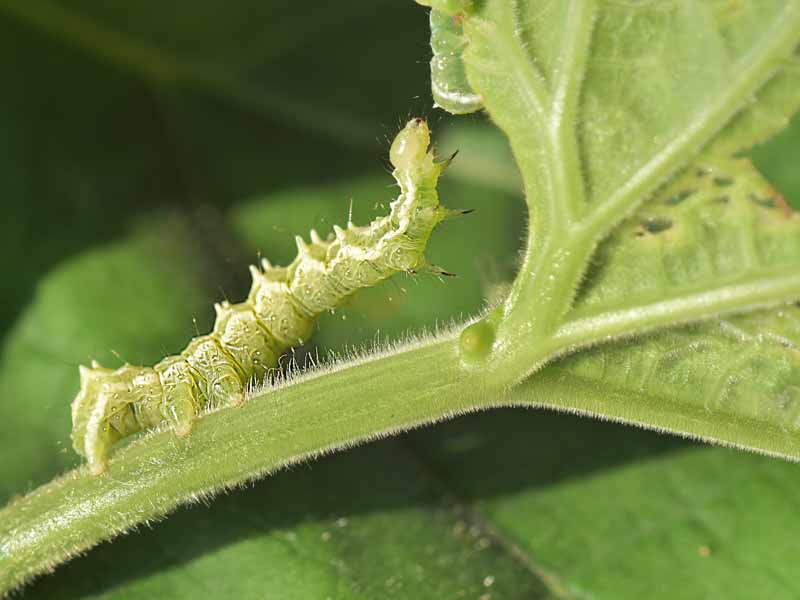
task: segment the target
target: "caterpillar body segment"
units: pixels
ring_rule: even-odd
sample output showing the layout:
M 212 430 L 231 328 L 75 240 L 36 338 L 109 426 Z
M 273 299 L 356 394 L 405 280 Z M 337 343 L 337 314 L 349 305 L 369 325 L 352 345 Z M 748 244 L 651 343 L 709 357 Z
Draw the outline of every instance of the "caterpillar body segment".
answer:
M 77 453 L 85 457 L 93 474 L 103 473 L 111 445 L 132 434 L 168 424 L 179 436 L 188 435 L 197 416 L 206 409 L 242 405 L 249 381 L 262 379 L 286 350 L 309 340 L 317 316 L 340 305 L 343 300 L 361 288 L 372 286 L 398 272 L 446 272 L 427 263 L 423 253 L 434 226 L 455 213 L 439 205 L 436 185 L 439 177 L 450 161 L 435 162 L 426 121 L 414 118 L 400 131 L 391 146 L 390 157 L 401 193 L 390 205 L 390 213 L 361 228 L 350 223 L 344 229 L 335 225 L 332 235 L 325 241 L 313 230 L 309 242 L 297 237 L 298 255 L 287 267 L 277 267 L 264 260 L 260 268 L 251 266 L 252 286 L 245 302 L 234 304 L 226 302 L 215 305 L 216 319 L 212 333 L 194 338 L 180 355 L 166 357 L 153 367 L 126 365 L 114 371 L 93 363 L 91 367 L 80 366 L 80 389 L 72 404 L 73 445 Z

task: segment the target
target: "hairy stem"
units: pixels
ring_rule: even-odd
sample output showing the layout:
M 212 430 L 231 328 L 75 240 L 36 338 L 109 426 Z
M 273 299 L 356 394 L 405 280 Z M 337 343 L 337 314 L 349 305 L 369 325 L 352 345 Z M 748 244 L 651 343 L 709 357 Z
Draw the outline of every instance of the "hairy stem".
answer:
M 586 413 L 754 449 L 779 456 L 800 457 L 785 435 L 736 422 L 726 425 L 718 414 L 687 416 L 682 407 L 655 403 L 628 404 L 621 402 L 595 406 L 590 386 L 583 387 L 559 374 L 558 363 L 524 384 L 508 390 L 500 389 L 492 371 L 462 368 L 455 332 L 362 360 L 358 360 L 255 393 L 243 407 L 220 410 L 199 419 L 191 436 L 182 439 L 167 431 L 152 433 L 115 453 L 105 474 L 93 477 L 85 467 L 75 470 L 0 510 L 0 594 L 137 524 L 160 517 L 183 504 L 270 473 L 285 466 L 372 439 L 469 412 L 497 406 L 533 405 Z M 766 275 L 715 290 L 708 290 L 641 307 L 636 311 L 613 311 L 581 316 L 560 326 L 547 343 L 537 346 L 535 359 L 543 363 L 580 346 L 596 344 L 626 332 L 639 331 L 777 303 L 792 295 L 800 295 L 800 281 L 796 272 Z
M 182 439 L 167 431 L 152 434 L 116 452 L 103 476 L 92 476 L 85 467 L 73 471 L 8 506 L 0 514 L 0 591 L 5 591 L 87 549 L 136 525 L 162 516 L 182 504 L 272 472 L 284 466 L 420 424 L 434 422 L 484 404 L 487 399 L 478 384 L 460 373 L 452 336 L 433 343 L 393 355 L 372 359 L 353 368 L 321 373 L 295 384 L 257 394 L 240 409 L 219 410 L 200 419 L 190 437 Z

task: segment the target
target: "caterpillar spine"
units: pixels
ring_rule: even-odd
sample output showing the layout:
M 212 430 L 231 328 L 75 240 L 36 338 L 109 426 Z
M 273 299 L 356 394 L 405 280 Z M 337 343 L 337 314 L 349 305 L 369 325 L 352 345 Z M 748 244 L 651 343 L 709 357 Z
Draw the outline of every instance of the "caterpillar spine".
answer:
M 249 380 L 263 378 L 288 348 L 304 343 L 309 338 L 318 315 L 335 307 L 360 288 L 372 286 L 396 273 L 426 271 L 442 274 L 449 273 L 428 264 L 423 253 L 434 226 L 446 218 L 464 213 L 440 206 L 436 187 L 439 176 L 453 158 L 436 163 L 427 124 L 423 119 L 412 119 L 397 135 L 390 148 L 390 158 L 401 193 L 390 205 L 390 213 L 360 228 L 350 223 L 346 229 L 334 225 L 332 236 L 324 240 L 312 229 L 309 243 L 297 236 L 298 256 L 287 267 L 276 267 L 263 259 L 259 268 L 251 265 L 252 285 L 246 301 L 236 304 L 225 302 L 215 305 L 216 319 L 212 333 L 194 338 L 180 354 L 167 357 L 152 367 L 127 365 L 113 371 L 93 362 L 91 367 L 80 366 L 80 389 L 72 404 L 72 440 L 75 451 L 87 459 L 91 472 L 98 475 L 105 471 L 109 451 L 116 442 L 135 433 L 166 424 L 179 436 L 189 435 L 197 415 L 209 408 L 242 405 Z

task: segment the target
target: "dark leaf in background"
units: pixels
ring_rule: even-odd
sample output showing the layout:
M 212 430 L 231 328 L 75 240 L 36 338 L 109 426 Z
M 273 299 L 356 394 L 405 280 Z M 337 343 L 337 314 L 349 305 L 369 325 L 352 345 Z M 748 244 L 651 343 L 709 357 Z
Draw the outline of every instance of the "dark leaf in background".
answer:
M 365 222 L 397 193 L 386 170 L 387 141 L 409 114 L 430 114 L 437 139 L 463 149 L 442 185 L 442 199 L 450 207 L 478 209 L 474 214 L 443 225 L 432 240 L 429 257 L 460 277 L 442 282 L 433 277 L 399 278 L 355 298 L 321 324 L 317 338 L 321 354 L 391 336 L 475 313 L 513 271 L 523 226 L 519 186 L 502 141 L 481 134 L 486 126 L 476 116 L 449 130 L 431 108 L 426 61 L 429 56 L 426 14 L 410 2 L 317 3 L 314 7 L 273 2 L 96 3 L 1 0 L 0 5 L 0 158 L 5 233 L 0 262 L 5 283 L 0 318 L 5 333 L 0 369 L 0 496 L 26 492 L 77 461 L 69 442 L 69 403 L 77 387 L 77 364 L 95 357 L 112 366 L 122 359 L 148 364 L 180 348 L 195 332 L 209 329 L 213 300 L 240 300 L 246 290 L 246 266 L 259 253 L 281 262 L 292 258 L 294 235 L 345 221 L 353 198 L 354 221 Z M 26 590 L 35 597 L 154 597 L 399 598 L 792 597 L 796 594 L 793 530 L 799 528 L 797 466 L 614 425 L 533 411 L 504 410 L 467 417 L 301 466 L 172 517 L 92 551 Z M 800 120 L 754 155 L 761 170 L 798 206 L 800 186 L 792 155 L 800 142 Z

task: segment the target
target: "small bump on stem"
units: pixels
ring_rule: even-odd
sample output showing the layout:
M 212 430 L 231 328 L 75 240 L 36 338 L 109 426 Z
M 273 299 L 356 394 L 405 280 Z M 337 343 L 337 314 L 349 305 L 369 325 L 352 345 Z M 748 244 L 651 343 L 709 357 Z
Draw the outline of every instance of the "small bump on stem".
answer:
M 481 320 L 468 326 L 462 331 L 459 342 L 460 352 L 463 360 L 468 363 L 472 363 L 480 361 L 486 358 L 489 354 L 492 348 L 495 338 L 495 326 L 485 320 Z

